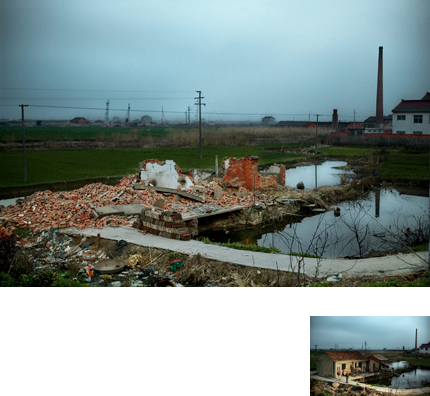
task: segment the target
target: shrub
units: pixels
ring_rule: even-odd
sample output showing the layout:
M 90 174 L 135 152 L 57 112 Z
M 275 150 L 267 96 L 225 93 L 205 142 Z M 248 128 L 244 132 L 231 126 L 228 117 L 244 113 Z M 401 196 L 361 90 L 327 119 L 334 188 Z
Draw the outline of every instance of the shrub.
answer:
M 14 261 L 17 252 L 16 239 L 14 236 L 6 236 L 0 239 L 0 272 L 8 273 L 10 270 L 10 268 Z

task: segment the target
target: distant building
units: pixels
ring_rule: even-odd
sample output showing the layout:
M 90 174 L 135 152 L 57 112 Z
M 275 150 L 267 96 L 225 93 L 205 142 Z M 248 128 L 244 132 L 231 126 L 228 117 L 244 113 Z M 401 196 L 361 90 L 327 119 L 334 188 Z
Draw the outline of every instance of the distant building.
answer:
M 280 121 L 275 125 L 285 127 L 292 127 L 307 128 L 311 128 L 316 127 L 316 123 L 315 122 L 299 121 Z
M 426 344 L 422 344 L 419 348 L 419 353 L 428 354 L 430 354 L 430 342 Z
M 368 358 L 369 360 L 370 370 L 374 372 L 381 370 L 384 367 L 388 367 L 389 361 L 389 359 L 384 356 L 380 354 L 374 354 Z
M 381 123 L 377 123 L 376 118 L 376 116 L 372 116 L 367 118 L 363 123 L 364 131 L 365 129 L 365 134 L 376 134 L 391 133 L 392 123 L 392 115 L 388 115 L 390 116 L 383 116 L 383 122 Z
M 275 122 L 275 118 L 271 116 L 267 116 L 263 117 L 261 121 L 263 125 L 274 125 Z
M 425 96 L 420 100 L 403 100 L 392 110 L 393 114 L 393 120 L 392 133 L 402 135 L 430 135 L 430 94 L 428 91 Z
M 141 122 L 146 123 L 152 123 L 152 117 L 151 117 L 147 115 L 146 115 L 142 117 L 141 118 Z
M 319 375 L 337 378 L 347 373 L 353 373 L 357 367 L 357 371 L 365 372 L 367 359 L 358 351 L 327 351 L 318 357 L 317 362 L 317 374 Z
M 357 123 L 351 123 L 347 126 L 345 131 L 351 136 L 363 136 L 364 134 L 365 129 L 364 127 L 364 123 L 360 123 L 356 122 Z
M 83 117 L 76 117 L 70 121 L 71 123 L 78 124 L 87 124 L 91 122 Z

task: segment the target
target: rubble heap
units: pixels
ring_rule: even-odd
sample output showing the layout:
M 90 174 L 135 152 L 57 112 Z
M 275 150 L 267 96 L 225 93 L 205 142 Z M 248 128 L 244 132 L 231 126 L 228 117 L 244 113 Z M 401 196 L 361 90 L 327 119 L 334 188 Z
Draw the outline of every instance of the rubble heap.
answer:
M 81 188 L 72 191 L 55 193 L 48 190 L 36 192 L 15 205 L 0 209 L 0 235 L 12 232 L 17 228 L 29 227 L 31 231 L 39 232 L 45 230 L 74 227 L 82 229 L 88 227 L 100 229 L 107 225 L 116 226 L 123 225 L 137 228 L 139 220 L 137 216 L 125 216 L 114 215 L 98 218 L 94 214 L 95 208 L 111 205 L 142 204 L 146 209 L 152 209 L 154 203 L 160 200 L 164 201 L 161 210 L 182 213 L 202 210 L 206 212 L 210 209 L 204 205 L 212 205 L 212 210 L 238 205 L 246 207 L 257 205 L 265 205 L 269 200 L 267 196 L 256 197 L 253 192 L 249 192 L 244 188 L 223 188 L 215 181 L 208 183 L 201 182 L 190 188 L 182 190 L 194 194 L 200 193 L 203 197 L 204 203 L 174 194 L 159 193 L 152 189 L 142 190 L 135 190 L 133 186 L 137 180 L 136 175 L 129 175 L 121 180 L 116 186 L 111 186 L 100 183 L 88 184 Z

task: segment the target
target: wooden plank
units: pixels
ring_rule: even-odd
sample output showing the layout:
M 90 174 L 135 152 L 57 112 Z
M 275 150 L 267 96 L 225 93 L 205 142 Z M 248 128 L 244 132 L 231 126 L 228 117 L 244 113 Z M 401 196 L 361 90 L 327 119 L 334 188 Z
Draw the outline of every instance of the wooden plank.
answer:
M 137 183 L 132 187 L 136 190 L 152 190 L 157 192 L 166 193 L 176 194 L 184 197 L 192 199 L 199 202 L 204 202 L 206 201 L 202 198 L 196 195 L 180 190 L 173 189 L 164 187 L 160 187 L 146 186 L 140 183 Z

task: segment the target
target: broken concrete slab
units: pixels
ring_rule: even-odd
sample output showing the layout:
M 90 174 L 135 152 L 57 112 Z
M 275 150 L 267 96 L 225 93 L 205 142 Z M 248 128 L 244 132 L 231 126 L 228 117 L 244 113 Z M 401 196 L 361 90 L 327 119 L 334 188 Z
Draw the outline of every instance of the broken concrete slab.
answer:
M 162 209 L 164 205 L 165 202 L 163 198 L 162 200 L 161 198 L 159 199 L 154 203 L 153 204 L 154 207 Z
M 233 207 L 225 209 L 222 209 L 210 212 L 202 213 L 200 213 L 193 211 L 182 213 L 182 216 L 183 220 L 187 221 L 193 219 L 198 219 L 200 218 L 214 216 L 232 212 L 239 211 L 245 209 L 245 207 L 240 205 L 238 205 Z
M 140 204 L 122 204 L 120 205 L 109 205 L 95 208 L 94 210 L 97 214 L 99 218 L 107 216 L 117 215 L 124 216 L 139 215 L 145 207 L 144 205 Z
M 162 193 L 168 193 L 175 194 L 188 198 L 192 199 L 199 202 L 205 202 L 205 200 L 201 197 L 181 190 L 163 187 L 160 187 L 148 186 L 142 183 L 137 183 L 132 187 L 136 190 L 151 190 Z
M 221 188 L 218 188 L 214 189 L 214 199 L 219 199 L 221 198 L 223 194 L 223 190 Z

